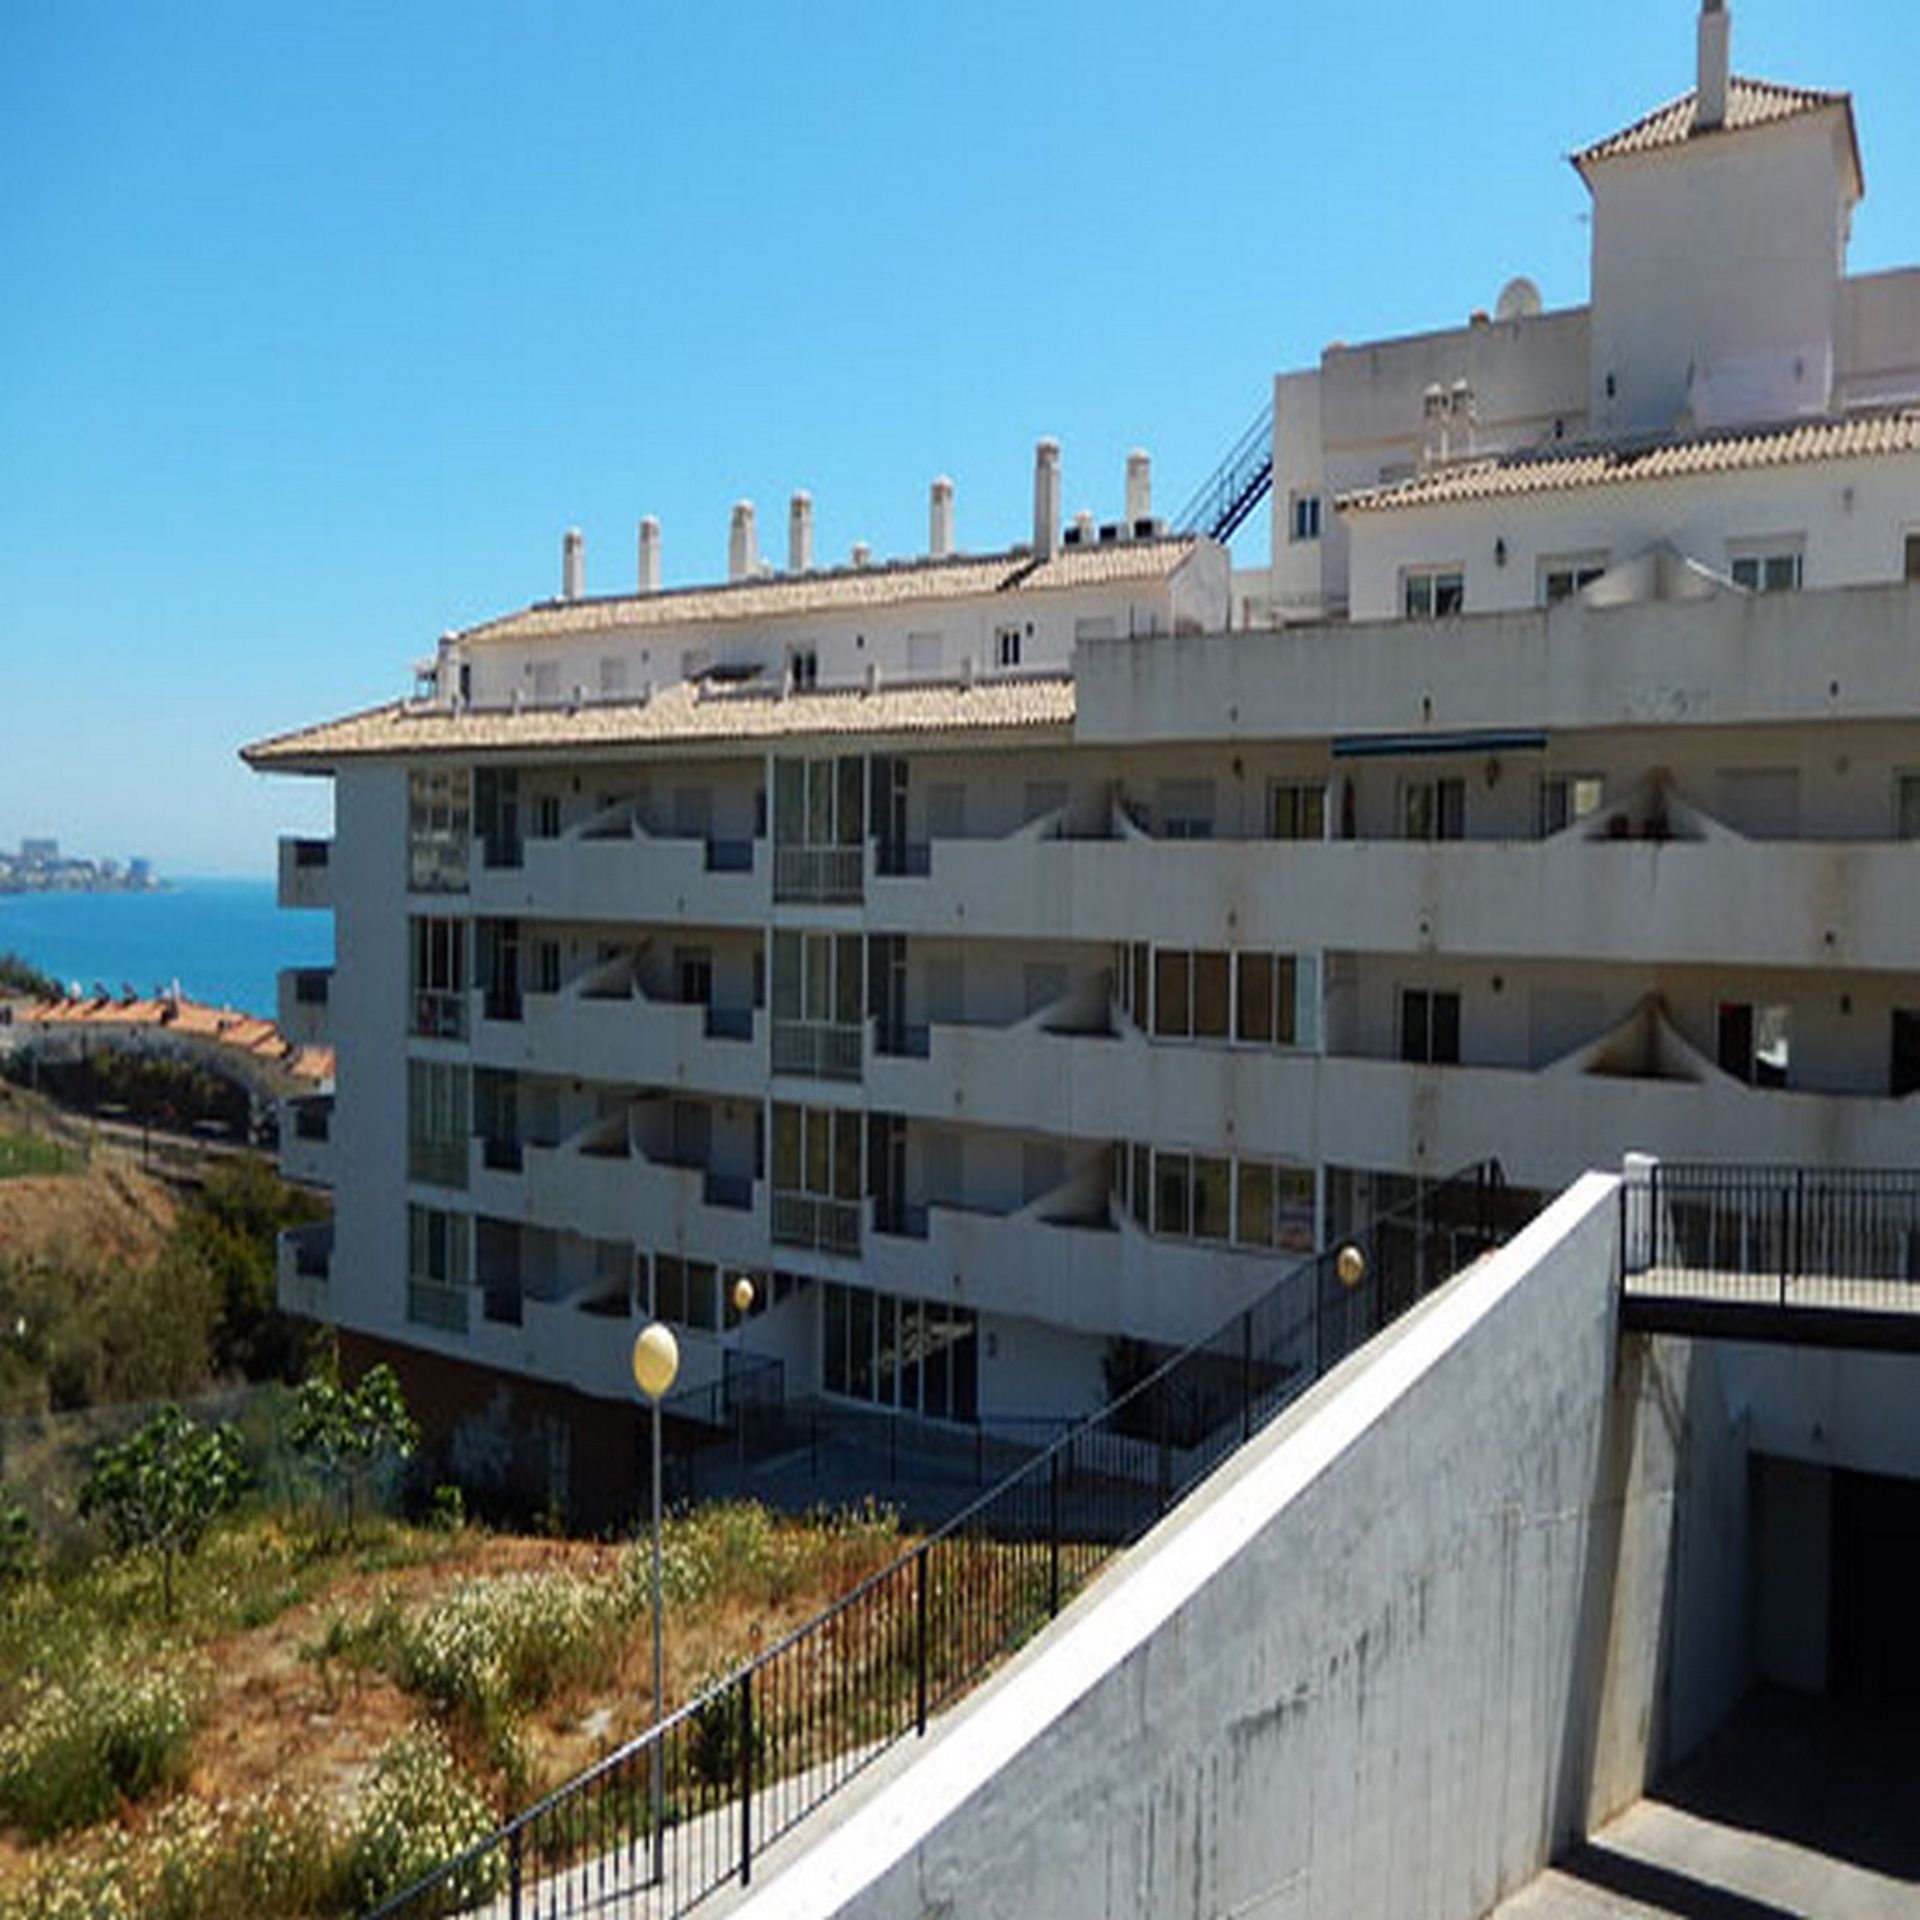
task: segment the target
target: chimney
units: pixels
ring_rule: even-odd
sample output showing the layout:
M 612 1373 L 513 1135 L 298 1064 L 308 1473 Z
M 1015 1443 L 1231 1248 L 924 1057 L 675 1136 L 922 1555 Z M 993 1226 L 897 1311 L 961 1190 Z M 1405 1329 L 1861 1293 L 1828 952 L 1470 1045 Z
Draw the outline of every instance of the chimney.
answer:
M 811 494 L 804 490 L 797 490 L 791 495 L 789 519 L 788 570 L 795 574 L 811 571 L 813 566 L 813 515 Z
M 585 566 L 583 533 L 577 528 L 569 528 L 563 537 L 563 566 L 562 597 L 567 600 L 577 600 L 583 597 L 585 591 L 584 572 Z
M 758 572 L 758 561 L 754 506 L 751 501 L 741 500 L 733 506 L 730 530 L 728 579 L 736 583 L 749 578 Z
M 1125 516 L 1131 530 L 1138 532 L 1142 523 L 1152 518 L 1151 492 L 1151 460 L 1146 450 L 1134 449 L 1128 456 L 1126 464 Z
M 1043 438 L 1036 444 L 1034 489 L 1033 547 L 1036 558 L 1043 561 L 1057 556 L 1061 543 L 1061 475 L 1059 442 L 1050 438 Z
M 642 594 L 656 593 L 660 586 L 660 554 L 661 532 L 659 520 L 653 516 L 646 516 L 639 522 L 637 590 Z
M 1095 517 L 1091 509 L 1082 508 L 1074 515 L 1074 528 L 1077 543 L 1083 545 L 1093 545 L 1095 537 Z
M 929 512 L 929 551 L 932 558 L 939 559 L 950 557 L 954 550 L 954 482 L 943 474 L 931 482 Z
M 852 566 L 857 569 L 864 568 L 870 564 L 871 552 L 869 544 L 864 541 L 857 541 L 852 544 L 850 557 Z
M 1697 96 L 1693 131 L 1702 132 L 1722 129 L 1726 119 L 1730 53 L 1730 16 L 1722 0 L 1704 0 L 1698 26 L 1698 65 Z

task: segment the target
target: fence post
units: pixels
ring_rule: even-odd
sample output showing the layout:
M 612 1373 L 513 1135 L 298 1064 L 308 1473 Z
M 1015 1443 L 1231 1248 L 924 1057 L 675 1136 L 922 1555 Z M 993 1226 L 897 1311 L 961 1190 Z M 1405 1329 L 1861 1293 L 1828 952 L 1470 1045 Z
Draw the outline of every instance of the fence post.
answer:
M 928 1699 L 928 1611 L 927 1562 L 930 1549 L 923 1543 L 916 1556 L 915 1565 L 916 1589 L 916 1732 L 922 1736 L 926 1732 Z
M 750 1884 L 753 1844 L 751 1815 L 754 1773 L 754 1722 L 752 1696 L 752 1664 L 741 1672 L 740 1692 L 739 1736 L 741 1753 L 740 1766 L 740 1805 L 741 1885 Z
M 1780 1277 L 1779 1302 L 1782 1307 L 1786 1306 L 1791 1250 L 1792 1201 L 1793 1189 L 1783 1183 L 1780 1198 L 1780 1242 L 1779 1271 Z
M 509 1910 L 510 1920 L 522 1920 L 522 1829 L 517 1825 L 510 1830 L 509 1849 Z
M 1804 1168 L 1795 1171 L 1794 1243 L 1793 1278 L 1798 1282 L 1806 1279 L 1806 1173 Z
M 1061 1579 L 1060 1456 L 1057 1446 L 1049 1455 L 1049 1617 L 1057 1616 L 1060 1608 Z

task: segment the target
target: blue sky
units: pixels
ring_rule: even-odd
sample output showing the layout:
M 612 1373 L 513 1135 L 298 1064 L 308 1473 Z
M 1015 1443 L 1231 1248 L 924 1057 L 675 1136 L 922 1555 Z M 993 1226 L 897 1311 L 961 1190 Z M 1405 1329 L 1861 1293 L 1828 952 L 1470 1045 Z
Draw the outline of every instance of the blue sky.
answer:
M 1067 506 L 1114 511 L 1127 447 L 1152 449 L 1161 508 L 1173 507 L 1261 406 L 1273 370 L 1314 360 L 1325 343 L 1456 323 L 1525 271 L 1557 306 L 1586 297 L 1585 194 L 1562 156 L 1691 84 L 1695 0 L 1573 0 L 1515 8 L 1442 0 L 1227 5 L 1201 13 L 1121 0 L 1041 6 L 293 4 L 143 6 L 16 0 L 0 19 L 0 838 L 55 831 L 80 852 L 149 854 L 174 873 L 267 871 L 276 832 L 326 825 L 325 785 L 251 777 L 234 758 L 243 740 L 393 696 L 441 631 L 553 592 L 565 526 L 586 530 L 590 590 L 629 583 L 637 517 L 659 514 L 669 581 L 722 573 L 730 503 L 751 496 L 777 554 L 791 488 L 813 490 L 822 557 L 923 546 L 927 480 L 953 474 L 963 546 L 1021 537 L 1035 437 L 1063 439 Z M 1920 9 L 1892 0 L 1734 0 L 1736 70 L 1854 91 L 1870 191 L 1855 224 L 1856 271 L 1920 261 L 1920 119 L 1911 112 Z

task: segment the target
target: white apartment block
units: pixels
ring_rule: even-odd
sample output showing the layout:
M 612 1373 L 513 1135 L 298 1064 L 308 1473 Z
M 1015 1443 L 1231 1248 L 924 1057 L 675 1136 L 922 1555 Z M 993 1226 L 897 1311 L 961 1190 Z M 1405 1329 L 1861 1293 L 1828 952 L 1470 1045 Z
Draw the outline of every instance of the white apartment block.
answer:
M 588 595 L 579 536 L 567 536 L 562 595 L 445 639 L 411 699 L 254 746 L 253 765 L 335 780 L 336 838 L 285 849 L 283 897 L 333 910 L 338 960 L 323 1009 L 339 1067 L 332 1119 L 293 1135 L 303 1170 L 331 1176 L 334 1238 L 285 1252 L 282 1295 L 390 1358 L 438 1356 L 479 1391 L 529 1381 L 623 1409 L 631 1335 L 653 1314 L 680 1327 L 685 1381 L 712 1380 L 739 1349 L 784 1363 L 786 1391 L 976 1423 L 1099 1403 L 1121 1339 L 1166 1345 L 1205 1333 L 1401 1183 L 1497 1155 L 1513 1184 L 1548 1189 L 1625 1152 L 1816 1164 L 1913 1164 L 1920 1141 L 1920 270 L 1848 276 L 1847 230 L 1864 185 L 1849 97 L 1730 76 L 1726 10 L 1702 11 L 1696 88 L 1573 158 L 1593 197 L 1591 304 L 1548 313 L 1524 280 L 1461 328 L 1344 347 L 1274 381 L 1270 565 L 1237 571 L 1208 531 L 1168 532 L 1136 455 L 1115 521 L 1062 523 L 1059 448 L 1038 448 L 1030 543 L 983 555 L 955 551 L 952 486 L 934 482 L 925 557 L 817 565 L 807 496 L 793 497 L 784 569 L 759 559 L 752 508 L 737 506 L 726 582 L 662 589 L 658 524 L 641 522 L 636 590 Z M 725 1302 L 738 1272 L 761 1282 L 744 1328 Z

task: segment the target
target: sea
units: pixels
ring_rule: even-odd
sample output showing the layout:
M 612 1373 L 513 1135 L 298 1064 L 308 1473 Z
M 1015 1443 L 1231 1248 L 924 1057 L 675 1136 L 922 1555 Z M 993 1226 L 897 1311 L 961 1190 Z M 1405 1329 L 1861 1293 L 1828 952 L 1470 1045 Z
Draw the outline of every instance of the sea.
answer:
M 148 994 L 175 988 L 196 1001 L 272 1018 L 276 1009 L 276 975 L 280 968 L 329 965 L 333 957 L 333 917 L 324 911 L 279 909 L 273 879 L 205 879 L 177 880 L 149 893 L 0 894 L 0 952 L 11 952 L 74 990 Z

